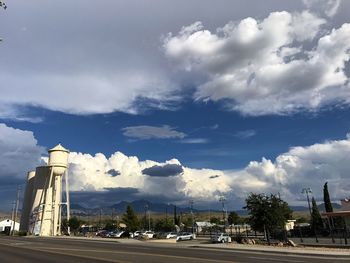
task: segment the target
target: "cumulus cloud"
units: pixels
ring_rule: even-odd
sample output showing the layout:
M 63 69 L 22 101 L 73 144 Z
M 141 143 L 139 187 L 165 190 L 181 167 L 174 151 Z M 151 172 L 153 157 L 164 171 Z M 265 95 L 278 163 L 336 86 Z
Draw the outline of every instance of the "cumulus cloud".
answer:
M 348 196 L 350 185 L 348 178 L 350 171 L 348 164 L 350 160 L 350 138 L 335 140 L 302 147 L 293 147 L 288 152 L 281 154 L 274 160 L 264 158 L 260 161 L 251 161 L 245 168 L 238 170 L 195 169 L 183 166 L 178 160 L 174 159 L 161 163 L 149 160 L 143 161 L 134 156 L 127 156 L 119 151 L 107 158 L 102 154 L 93 155 L 78 153 L 71 153 L 69 170 L 72 190 L 86 192 L 104 192 L 109 196 L 111 189 L 132 189 L 132 198 L 148 197 L 169 200 L 175 200 L 179 202 L 192 198 L 199 202 L 212 202 L 218 199 L 221 195 L 225 195 L 229 198 L 242 202 L 250 192 L 280 193 L 282 197 L 292 204 L 299 204 L 303 197 L 300 193 L 303 187 L 312 187 L 315 197 L 322 197 L 322 189 L 324 182 L 328 181 L 331 195 L 334 201 Z M 113 176 L 107 172 L 113 170 L 121 172 L 118 176 Z M 126 199 L 131 197 L 125 195 Z
M 235 110 L 247 115 L 288 114 L 301 110 L 316 110 L 324 106 L 336 104 L 349 104 L 350 91 L 347 85 L 348 79 L 345 73 L 345 64 L 349 59 L 350 37 L 350 24 L 345 23 L 341 27 L 333 29 L 329 32 L 321 30 L 326 20 L 308 11 L 297 13 L 283 12 L 272 12 L 268 17 L 260 21 L 250 17 L 242 20 L 238 23 L 230 22 L 213 32 L 205 29 L 201 22 L 196 22 L 189 26 L 183 27 L 178 34 L 169 33 L 163 44 L 165 54 L 172 63 L 180 70 L 202 75 L 201 84 L 197 86 L 194 96 L 196 100 L 224 101 L 229 109 Z M 307 50 L 305 46 L 312 46 Z
M 12 203 L 15 197 L 16 188 L 21 185 L 21 186 L 25 183 L 27 172 L 34 169 L 40 164 L 40 157 L 44 152 L 44 148 L 38 145 L 37 141 L 34 136 L 33 132 L 13 128 L 6 125 L 7 124 L 0 123 L 0 187 L 1 209 L 6 209 L 10 211 L 12 207 Z
M 193 169 L 185 167 L 176 159 L 169 160 L 164 163 L 161 163 L 149 160 L 142 161 L 134 156 L 127 156 L 120 152 L 116 152 L 108 158 L 104 155 L 100 153 L 94 155 L 72 152 L 69 158 L 70 165 L 69 169 L 70 179 L 70 186 L 73 191 L 83 191 L 91 192 L 95 191 L 102 192 L 109 192 L 111 188 L 124 189 L 124 188 L 137 189 L 135 196 L 161 196 L 167 199 L 178 200 L 182 200 L 188 198 L 195 198 L 199 200 L 206 201 L 214 200 L 222 193 L 230 190 L 230 179 L 221 171 L 209 169 Z M 216 176 L 219 175 L 221 180 L 213 184 L 209 176 Z M 113 170 L 119 171 L 119 176 L 113 176 L 107 172 Z
M 347 138 L 343 140 L 328 141 L 304 147 L 293 147 L 287 152 L 280 155 L 273 161 L 264 158 L 259 162 L 255 161 L 251 161 L 247 167 L 241 171 L 235 172 L 231 175 L 236 178 L 249 178 L 252 184 L 256 184 L 261 192 L 265 191 L 280 192 L 288 200 L 295 203 L 298 198 L 303 198 L 300 194 L 302 188 L 307 187 L 312 187 L 315 196 L 321 198 L 322 194 L 323 184 L 328 180 L 332 197 L 335 201 L 347 196 L 350 189 L 349 176 L 350 170 L 347 164 L 350 160 L 350 140 Z M 246 188 L 239 183 L 239 187 Z
M 37 141 L 31 131 L 26 131 L 10 127 L 0 122 L 0 177 L 5 177 L 10 180 L 7 182 L 10 183 L 11 179 L 20 178 L 26 178 L 27 170 L 33 170 L 36 166 L 40 164 L 40 158 L 44 151 L 44 148 L 38 145 Z
M 149 139 L 164 139 L 179 138 L 183 138 L 187 135 L 186 134 L 182 132 L 176 131 L 175 128 L 171 127 L 167 125 L 159 126 L 161 127 L 153 126 L 142 125 L 140 126 L 132 126 L 126 127 L 122 129 L 123 133 L 124 136 L 136 139 L 144 140 Z

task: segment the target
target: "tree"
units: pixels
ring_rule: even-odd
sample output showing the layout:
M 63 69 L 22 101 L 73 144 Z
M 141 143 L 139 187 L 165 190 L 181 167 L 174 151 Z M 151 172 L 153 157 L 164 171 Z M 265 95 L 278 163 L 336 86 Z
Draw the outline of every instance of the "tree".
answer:
M 70 229 L 73 233 L 77 233 L 78 229 L 79 231 L 80 226 L 80 222 L 78 218 L 74 216 L 75 217 L 71 217 L 68 222 L 68 224 L 70 228 Z
M 278 229 L 284 229 L 285 223 L 292 215 L 292 211 L 289 207 L 287 203 L 274 194 L 268 196 L 264 194 L 259 194 L 251 193 L 246 200 L 246 205 L 244 208 L 248 210 L 250 216 L 249 218 L 249 222 L 254 231 L 266 232 L 267 237 L 268 241 L 270 234 Z
M 128 205 L 125 213 L 124 214 L 122 219 L 123 221 L 127 226 L 127 230 L 131 232 L 132 232 L 136 231 L 139 227 L 139 221 L 135 213 L 134 212 L 133 208 L 129 205 Z
M 230 225 L 235 224 L 235 225 L 243 223 L 242 222 L 242 221 L 240 217 L 236 212 L 232 211 L 228 216 L 228 222 Z
M 181 217 L 177 216 L 177 208 L 178 207 L 174 206 L 174 224 L 178 226 L 180 225 L 180 218 Z
M 0 8 L 6 9 L 7 7 L 6 3 L 4 1 L 0 1 Z
M 157 220 L 155 224 L 155 231 L 160 231 L 169 232 L 173 230 L 175 228 L 173 222 L 170 221 L 165 219 L 159 219 L 161 220 Z
M 324 204 L 326 212 L 333 212 L 333 209 L 328 190 L 328 183 L 327 181 L 324 185 L 323 192 Z
M 311 216 L 312 222 L 311 222 L 314 229 L 322 229 L 323 227 L 323 223 L 319 210 L 317 206 L 317 204 L 313 196 L 312 198 L 312 211 Z
M 211 217 L 210 219 L 210 223 L 218 225 L 220 224 L 220 219 L 217 217 Z

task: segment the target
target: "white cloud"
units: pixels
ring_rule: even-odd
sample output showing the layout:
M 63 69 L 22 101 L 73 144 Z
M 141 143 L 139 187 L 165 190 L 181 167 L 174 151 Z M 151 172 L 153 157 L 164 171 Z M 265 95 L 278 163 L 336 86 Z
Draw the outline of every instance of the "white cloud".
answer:
M 247 18 L 237 23 L 231 22 L 213 32 L 204 29 L 203 25 L 199 22 L 184 28 L 176 35 L 170 34 L 164 41 L 164 50 L 167 57 L 180 69 L 205 76 L 205 80 L 198 85 L 194 96 L 196 100 L 210 100 L 217 101 L 224 100 L 229 108 L 247 115 L 287 114 L 302 110 L 317 110 L 321 107 L 336 104 L 349 103 L 350 91 L 346 85 L 348 78 L 345 73 L 345 64 L 349 59 L 350 37 L 350 24 L 344 24 L 340 27 L 322 35 L 321 27 L 327 21 L 307 11 L 299 13 L 277 12 L 271 13 L 268 17 L 261 21 L 251 18 Z M 311 49 L 304 49 L 305 41 L 309 41 L 306 47 L 315 44 Z
M 129 157 L 118 151 L 107 159 L 103 154 L 99 153 L 94 156 L 88 154 L 76 153 L 74 152 L 70 154 L 70 165 L 69 169 L 70 179 L 70 186 L 73 191 L 103 191 L 107 188 L 134 188 L 138 189 L 141 195 L 165 196 L 168 198 L 182 199 L 189 198 L 194 198 L 204 201 L 209 201 L 214 199 L 222 192 L 227 192 L 230 190 L 229 179 L 222 171 L 207 169 L 194 169 L 183 167 L 183 172 L 177 175 L 164 177 L 156 176 L 149 176 L 142 173 L 143 170 L 156 166 L 166 166 L 170 164 L 182 165 L 179 161 L 174 159 L 161 163 L 149 160 L 141 161 L 135 156 Z M 214 186 L 209 176 L 220 175 L 220 181 L 216 181 Z M 112 169 L 119 172 L 119 176 L 113 176 L 108 173 Z
M 0 77 L 1 83 L 4 83 L 1 88 L 2 95 L 0 98 L 0 105 L 8 111 L 13 112 L 14 107 L 23 106 L 37 106 L 46 108 L 52 110 L 75 114 L 86 114 L 107 113 L 118 111 L 132 113 L 136 113 L 141 110 L 138 105 L 143 105 L 137 101 L 144 99 L 152 101 L 147 104 L 157 108 L 166 108 L 179 99 L 174 93 L 176 87 L 165 79 L 155 74 L 144 72 L 125 72 L 121 74 L 116 73 L 112 75 L 107 74 L 103 75 L 93 74 L 76 74 L 72 75 L 68 74 L 62 75 L 55 74 L 47 75 L 24 75 L 20 78 L 16 75 L 7 74 L 4 72 Z
M 40 164 L 40 159 L 41 155 L 44 151 L 43 147 L 39 146 L 36 139 L 31 131 L 26 131 L 9 127 L 2 123 L 0 123 L 0 178 L 3 177 L 7 178 L 5 183 L 11 183 L 11 179 L 20 178 L 26 178 L 26 175 L 29 170 L 35 169 L 36 166 Z
M 244 139 L 252 137 L 256 135 L 256 131 L 254 130 L 242 130 L 244 131 L 239 131 L 234 134 L 235 137 L 239 138 Z
M 204 144 L 209 142 L 209 140 L 205 138 L 186 138 L 188 139 L 184 139 L 180 141 L 181 143 L 190 144 Z
M 128 137 L 142 140 L 151 139 L 160 139 L 183 138 L 187 135 L 186 134 L 182 132 L 176 131 L 175 128 L 171 127 L 167 125 L 159 126 L 161 127 L 153 126 L 142 125 L 140 126 L 132 126 L 126 127 L 122 129 L 123 133 L 124 136 Z
M 107 188 L 133 188 L 138 190 L 140 195 L 157 196 L 163 196 L 168 199 L 181 200 L 191 198 L 204 202 L 213 202 L 221 195 L 232 196 L 242 201 L 250 192 L 281 193 L 281 196 L 292 204 L 300 204 L 298 200 L 302 198 L 301 189 L 305 187 L 312 187 L 315 197 L 322 197 L 323 184 L 328 180 L 331 197 L 335 200 L 348 196 L 350 188 L 349 178 L 350 170 L 348 164 L 350 160 L 350 138 L 342 140 L 335 140 L 304 147 L 293 147 L 289 151 L 278 156 L 274 161 L 264 158 L 260 161 L 251 161 L 244 169 L 233 171 L 228 170 L 196 169 L 184 167 L 176 158 L 162 163 L 149 160 L 141 161 L 135 156 L 129 157 L 118 151 L 108 158 L 99 153 L 94 156 L 80 153 L 71 153 L 69 170 L 72 190 L 77 191 L 103 191 Z M 182 166 L 182 172 L 172 176 L 149 176 L 141 173 L 145 169 L 157 166 L 167 168 L 169 164 Z M 118 172 L 118 176 L 113 176 L 108 173 L 112 169 Z
M 262 192 L 266 191 L 277 192 L 281 192 L 282 196 L 288 200 L 295 203 L 298 198 L 301 198 L 301 189 L 305 187 L 311 187 L 316 197 L 322 197 L 323 184 L 328 180 L 331 196 L 335 201 L 348 196 L 350 185 L 348 176 L 350 172 L 348 164 L 350 161 L 350 140 L 347 138 L 343 140 L 335 140 L 304 147 L 293 147 L 287 152 L 278 156 L 274 162 L 263 157 L 261 162 L 253 161 L 242 171 L 232 173 L 232 176 L 240 180 L 239 178 L 248 178 L 253 183 L 260 185 L 259 188 L 254 190 Z M 245 188 L 241 183 L 239 187 Z
M 331 17 L 332 17 L 336 14 L 341 3 L 341 0 L 303 0 L 304 4 L 310 9 L 317 12 L 323 13 L 328 16 Z

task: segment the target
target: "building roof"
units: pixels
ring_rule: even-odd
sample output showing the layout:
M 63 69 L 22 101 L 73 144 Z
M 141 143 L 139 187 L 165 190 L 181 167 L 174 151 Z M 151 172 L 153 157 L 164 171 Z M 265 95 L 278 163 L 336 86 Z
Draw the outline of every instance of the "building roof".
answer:
M 329 212 L 321 213 L 322 216 L 329 217 L 350 217 L 350 211 L 337 211 L 335 212 Z

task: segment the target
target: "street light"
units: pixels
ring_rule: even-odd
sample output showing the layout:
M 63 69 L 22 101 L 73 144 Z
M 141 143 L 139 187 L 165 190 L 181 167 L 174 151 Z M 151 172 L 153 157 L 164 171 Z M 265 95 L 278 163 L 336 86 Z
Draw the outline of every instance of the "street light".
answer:
M 316 231 L 314 222 L 313 221 L 311 208 L 310 203 L 309 194 L 312 194 L 312 190 L 309 186 L 308 188 L 303 188 L 302 190 L 302 194 L 306 194 L 307 198 L 308 204 L 311 220 L 312 226 L 315 236 L 316 241 L 318 244 L 318 239 Z
M 312 194 L 312 190 L 309 186 L 308 188 L 303 188 L 301 193 L 304 194 L 306 194 L 308 203 L 309 212 L 311 217 L 312 217 L 312 213 L 310 203 L 309 194 Z

